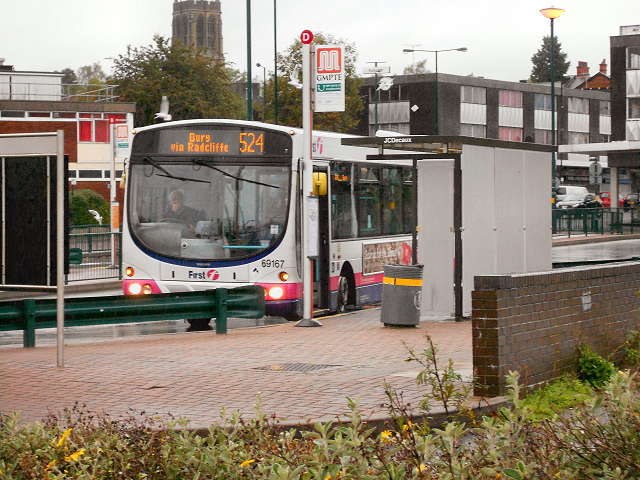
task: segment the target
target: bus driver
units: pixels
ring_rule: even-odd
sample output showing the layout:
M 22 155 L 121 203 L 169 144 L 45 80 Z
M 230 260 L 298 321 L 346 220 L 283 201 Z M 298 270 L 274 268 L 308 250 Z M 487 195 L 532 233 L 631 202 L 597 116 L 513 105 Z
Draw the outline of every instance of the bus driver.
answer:
M 178 190 L 174 190 L 168 195 L 170 207 L 164 214 L 164 218 L 169 219 L 174 219 L 187 225 L 189 231 L 193 232 L 201 214 L 202 213 L 190 207 L 184 205 L 184 194 Z

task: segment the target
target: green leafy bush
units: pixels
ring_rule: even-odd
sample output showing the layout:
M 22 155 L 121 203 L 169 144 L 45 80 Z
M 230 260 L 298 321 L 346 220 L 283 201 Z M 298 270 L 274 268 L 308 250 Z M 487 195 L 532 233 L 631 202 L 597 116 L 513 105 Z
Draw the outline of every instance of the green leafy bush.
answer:
M 70 225 L 94 225 L 99 223 L 88 210 L 96 210 L 102 217 L 102 224 L 106 225 L 110 224 L 110 209 L 109 202 L 102 197 L 99 193 L 89 189 L 80 189 L 73 192 L 69 198 L 69 221 Z
M 555 415 L 577 406 L 584 405 L 588 400 L 594 396 L 594 391 L 592 387 L 569 375 L 565 375 L 560 379 L 541 388 L 529 394 L 523 399 L 523 403 L 530 411 L 530 420 L 537 421 L 547 418 L 551 418 Z
M 587 344 L 579 349 L 578 370 L 578 378 L 583 381 L 598 389 L 603 387 L 610 379 L 616 370 L 612 362 L 606 360 L 592 350 Z
M 198 434 L 188 429 L 188 419 L 161 423 L 156 417 L 143 414 L 115 419 L 105 414 L 96 415 L 76 407 L 60 416 L 51 415 L 42 423 L 23 425 L 18 415 L 0 416 L 0 479 L 80 479 L 84 480 L 175 479 L 371 480 L 430 479 L 550 479 L 640 478 L 640 398 L 634 373 L 616 371 L 603 390 L 572 410 L 570 415 L 557 415 L 534 422 L 529 400 L 522 398 L 518 372 L 509 372 L 507 379 L 510 403 L 486 416 L 463 422 L 457 419 L 433 428 L 411 417 L 409 408 L 400 407 L 401 395 L 395 396 L 396 408 L 390 408 L 391 419 L 385 431 L 369 427 L 363 419 L 356 402 L 349 399 L 350 421 L 344 424 L 316 423 L 310 431 L 281 427 L 275 419 L 262 411 L 259 398 L 253 419 L 244 420 L 240 412 L 222 412 L 220 424 Z M 427 349 L 420 354 L 411 353 L 411 361 L 419 361 L 430 376 L 438 374 L 441 380 L 430 381 L 423 375 L 419 383 L 436 390 L 429 398 L 445 403 L 454 398 L 458 380 L 448 366 L 439 368 L 434 345 L 428 341 Z

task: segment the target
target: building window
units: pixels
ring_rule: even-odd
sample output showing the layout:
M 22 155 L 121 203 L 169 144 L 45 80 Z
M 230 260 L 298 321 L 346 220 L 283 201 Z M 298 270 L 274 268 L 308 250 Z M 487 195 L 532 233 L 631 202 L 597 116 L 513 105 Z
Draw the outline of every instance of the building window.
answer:
M 631 119 L 635 119 L 640 118 L 640 98 L 628 98 L 628 106 L 629 104 L 628 113 L 628 118 Z
M 568 100 L 568 109 L 569 113 L 589 114 L 589 103 L 588 99 L 571 97 Z
M 0 114 L 1 117 L 12 118 L 24 118 L 25 116 L 25 112 L 23 111 L 2 111 Z
M 481 87 L 465 86 L 461 86 L 461 102 L 465 103 L 486 104 L 486 88 Z
M 499 106 L 516 107 L 522 107 L 522 92 L 517 91 L 505 90 L 499 90 Z
M 588 133 L 578 132 L 568 132 L 568 138 L 569 144 L 585 144 L 589 143 L 589 135 Z
M 599 107 L 600 115 L 603 116 L 610 116 L 610 113 L 611 105 L 609 101 L 600 101 L 599 103 Z
M 78 124 L 78 136 L 79 142 L 109 143 L 111 128 L 108 119 L 113 118 L 114 123 L 119 124 L 126 123 L 126 114 L 92 113 L 80 113 Z
M 506 127 L 499 127 L 499 140 L 518 142 L 522 142 L 522 128 Z
M 609 134 L 600 134 L 600 142 L 603 143 L 610 143 L 611 141 L 611 135 Z
M 461 135 L 464 136 L 480 138 L 486 138 L 486 126 L 478 124 L 461 124 Z
M 74 112 L 53 112 L 53 118 L 58 118 L 75 119 L 76 117 L 76 113 Z
M 540 144 L 551 145 L 552 143 L 552 131 L 550 130 L 540 130 L 536 129 L 535 132 L 535 143 Z
M 535 109 L 542 110 L 551 110 L 551 95 L 541 94 L 535 94 Z
M 204 17 L 203 15 L 199 15 L 196 22 L 196 44 L 197 48 L 205 47 L 205 30 Z
M 628 55 L 627 62 L 627 69 L 640 69 L 640 47 L 629 47 L 627 50 Z
M 214 16 L 210 16 L 208 19 L 208 27 L 207 31 L 208 39 L 208 47 L 211 49 L 215 49 L 216 43 L 216 20 Z

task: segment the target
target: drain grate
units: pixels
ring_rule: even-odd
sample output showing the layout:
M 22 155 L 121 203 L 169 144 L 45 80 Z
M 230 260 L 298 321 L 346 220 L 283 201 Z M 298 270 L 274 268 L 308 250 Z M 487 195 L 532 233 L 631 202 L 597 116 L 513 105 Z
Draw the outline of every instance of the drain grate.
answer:
M 312 372 L 331 368 L 340 367 L 341 365 L 314 364 L 296 363 L 283 363 L 281 364 L 276 364 L 260 367 L 254 368 L 257 370 L 269 371 L 298 372 Z

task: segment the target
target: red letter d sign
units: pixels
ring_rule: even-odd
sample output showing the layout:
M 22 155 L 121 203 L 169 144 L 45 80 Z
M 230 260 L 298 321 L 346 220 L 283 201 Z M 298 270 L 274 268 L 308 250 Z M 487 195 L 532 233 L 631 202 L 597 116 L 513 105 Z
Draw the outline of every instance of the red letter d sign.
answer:
M 309 30 L 304 30 L 301 35 L 301 42 L 304 44 L 310 44 L 313 40 L 313 35 L 311 31 Z

